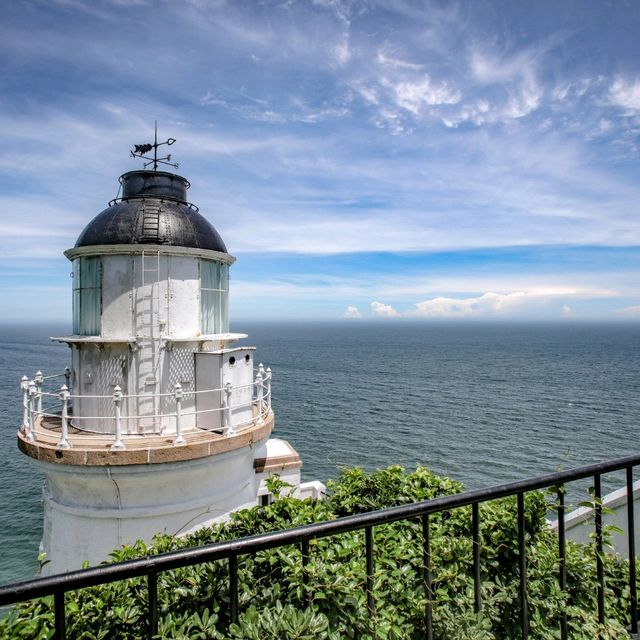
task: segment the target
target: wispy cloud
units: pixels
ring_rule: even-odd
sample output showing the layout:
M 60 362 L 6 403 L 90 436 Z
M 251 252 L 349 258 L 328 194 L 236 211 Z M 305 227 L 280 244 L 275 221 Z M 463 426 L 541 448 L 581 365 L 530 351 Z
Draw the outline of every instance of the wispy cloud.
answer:
M 609 93 L 610 100 L 614 105 L 624 109 L 626 113 L 634 115 L 640 114 L 640 79 L 629 80 L 619 77 L 617 77 L 610 86 Z
M 434 84 L 429 76 L 427 75 L 420 80 L 412 82 L 408 81 L 402 81 L 393 86 L 397 104 L 415 115 L 419 115 L 424 107 L 445 104 L 455 104 L 459 102 L 461 98 L 461 91 L 450 89 L 446 83 Z

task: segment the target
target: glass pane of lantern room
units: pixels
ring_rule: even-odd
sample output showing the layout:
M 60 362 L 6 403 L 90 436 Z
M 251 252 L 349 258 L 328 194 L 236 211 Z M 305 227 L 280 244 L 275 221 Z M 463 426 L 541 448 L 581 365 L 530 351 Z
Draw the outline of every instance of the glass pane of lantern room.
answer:
M 228 266 L 214 261 L 202 259 L 200 263 L 201 291 L 201 331 L 205 334 L 213 334 L 228 332 L 228 306 L 227 301 L 228 279 Z
M 219 329 L 221 333 L 225 333 L 229 331 L 228 293 L 229 285 L 229 267 L 225 264 L 220 264 L 220 286 L 221 290 L 220 295 L 220 325 Z
M 73 331 L 73 335 L 80 335 L 80 266 L 80 259 L 73 260 L 72 282 L 73 292 L 72 303 Z
M 217 293 L 216 291 L 206 290 L 201 290 L 201 330 L 203 334 L 211 334 L 216 333 L 215 328 L 216 299 Z
M 101 260 L 100 256 L 92 256 L 79 258 L 79 265 L 77 283 L 77 291 L 79 295 L 73 295 L 77 299 L 78 319 L 78 335 L 96 336 L 100 335 L 101 307 L 101 279 L 102 275 Z M 74 308 L 74 321 L 76 312 Z

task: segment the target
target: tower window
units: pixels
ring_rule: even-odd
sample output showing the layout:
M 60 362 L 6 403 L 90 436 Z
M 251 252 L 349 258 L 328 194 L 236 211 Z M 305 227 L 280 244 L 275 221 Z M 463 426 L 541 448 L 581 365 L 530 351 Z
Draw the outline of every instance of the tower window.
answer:
M 73 263 L 73 333 L 77 335 L 95 336 L 100 335 L 101 327 L 102 281 L 102 261 L 100 256 L 89 256 L 76 259 Z
M 200 259 L 201 308 L 201 330 L 203 334 L 228 333 L 228 265 L 210 260 Z

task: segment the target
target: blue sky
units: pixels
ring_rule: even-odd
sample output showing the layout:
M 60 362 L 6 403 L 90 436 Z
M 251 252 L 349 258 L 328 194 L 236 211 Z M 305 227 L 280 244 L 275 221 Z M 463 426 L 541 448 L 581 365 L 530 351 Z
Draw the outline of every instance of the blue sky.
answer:
M 163 135 L 178 139 L 171 152 L 192 185 L 190 197 L 220 232 L 237 262 L 231 270 L 233 319 L 442 318 L 501 319 L 640 319 L 640 5 L 634 2 L 341 2 L 337 0 L 286 2 L 22 0 L 0 6 L 0 131 L 0 290 L 3 320 L 67 320 L 70 316 L 70 267 L 61 252 L 72 246 L 83 227 L 117 193 L 117 176 L 141 165 L 127 155 L 133 144 L 150 141 L 155 118 Z

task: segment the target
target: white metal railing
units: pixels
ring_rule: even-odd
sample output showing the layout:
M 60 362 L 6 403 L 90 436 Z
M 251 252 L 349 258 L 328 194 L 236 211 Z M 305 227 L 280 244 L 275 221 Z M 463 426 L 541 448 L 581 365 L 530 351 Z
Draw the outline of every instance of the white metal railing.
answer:
M 260 363 L 253 383 L 234 386 L 227 381 L 222 388 L 186 391 L 177 382 L 172 392 L 149 394 L 124 394 L 120 386 L 116 385 L 111 395 L 73 395 L 71 385 L 71 370 L 67 366 L 63 373 L 45 376 L 39 370 L 32 380 L 23 375 L 20 386 L 23 394 L 22 405 L 23 409 L 22 430 L 27 440 L 35 442 L 38 438 L 38 428 L 43 418 L 61 419 L 61 434 L 56 446 L 67 449 L 73 446 L 69 432 L 70 410 L 73 399 L 95 399 L 112 400 L 113 415 L 88 416 L 72 414 L 73 422 L 103 420 L 114 421 L 114 429 L 105 433 L 88 431 L 78 427 L 84 437 L 114 435 L 114 442 L 111 446 L 112 451 L 126 449 L 122 425 L 125 421 L 151 418 L 160 420 L 167 418 L 174 420 L 176 434 L 173 445 L 185 444 L 182 421 L 184 417 L 216 412 L 221 413 L 221 427 L 198 428 L 213 431 L 222 430 L 222 435 L 229 436 L 235 434 L 238 428 L 262 424 L 272 414 L 271 397 L 272 371 Z M 168 413 L 122 415 L 123 400 L 139 399 L 174 398 L 175 410 Z M 219 394 L 221 398 L 220 407 L 185 412 L 182 407 L 183 399 L 201 394 Z M 65 384 L 55 391 L 43 391 L 44 381 L 65 376 Z M 232 393 L 248 389 L 253 389 L 250 400 L 237 404 L 232 404 Z M 242 408 L 251 408 L 251 419 L 241 422 L 233 421 L 233 411 Z M 59 400 L 59 406 L 43 407 L 43 398 Z

